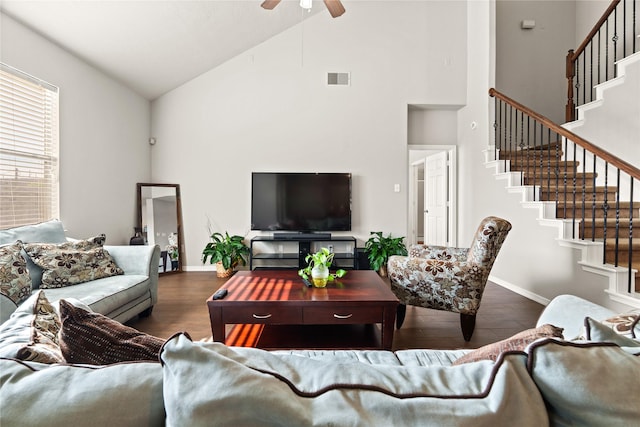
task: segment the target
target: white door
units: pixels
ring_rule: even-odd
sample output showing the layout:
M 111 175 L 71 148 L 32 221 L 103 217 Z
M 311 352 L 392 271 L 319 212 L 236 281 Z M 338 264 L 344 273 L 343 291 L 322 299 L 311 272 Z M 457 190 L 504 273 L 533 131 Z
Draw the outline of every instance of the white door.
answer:
M 448 243 L 448 173 L 447 165 L 448 153 L 444 151 L 425 158 L 424 191 L 424 238 L 425 244 L 446 246 Z

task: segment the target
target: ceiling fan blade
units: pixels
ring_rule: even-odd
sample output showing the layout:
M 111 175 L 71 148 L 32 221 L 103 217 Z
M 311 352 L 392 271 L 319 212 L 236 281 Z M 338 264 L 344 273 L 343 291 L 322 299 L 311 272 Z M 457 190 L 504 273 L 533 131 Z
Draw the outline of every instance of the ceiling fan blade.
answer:
M 261 7 L 268 10 L 272 10 L 274 8 L 279 4 L 281 0 L 265 0 L 261 5 Z
M 345 9 L 340 0 L 324 0 L 324 2 L 329 12 L 333 18 L 339 17 L 340 16 L 345 13 Z

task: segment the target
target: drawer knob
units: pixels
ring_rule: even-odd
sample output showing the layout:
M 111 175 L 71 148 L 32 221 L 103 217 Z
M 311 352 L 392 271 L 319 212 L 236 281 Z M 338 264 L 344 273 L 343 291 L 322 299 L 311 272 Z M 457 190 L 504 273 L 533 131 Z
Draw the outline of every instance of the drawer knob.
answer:
M 354 314 L 343 315 L 337 314 L 333 314 L 334 318 L 341 319 L 348 319 L 352 317 L 353 315 Z
M 267 319 L 271 317 L 272 315 L 273 314 L 269 314 L 263 315 L 253 314 L 252 316 L 256 319 Z

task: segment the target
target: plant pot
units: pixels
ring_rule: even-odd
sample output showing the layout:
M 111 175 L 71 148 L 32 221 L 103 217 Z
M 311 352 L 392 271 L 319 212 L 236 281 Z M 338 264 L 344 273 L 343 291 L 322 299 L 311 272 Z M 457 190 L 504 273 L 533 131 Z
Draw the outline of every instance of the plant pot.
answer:
M 378 271 L 379 276 L 385 278 L 387 277 L 387 269 L 386 265 L 384 265 L 380 267 Z
M 311 272 L 312 282 L 314 286 L 318 288 L 322 288 L 326 287 L 328 281 L 329 273 L 329 268 L 323 265 L 314 266 Z
M 230 269 L 225 269 L 222 263 L 223 262 L 217 262 L 216 265 L 217 277 L 220 278 L 226 278 L 231 276 L 234 272 L 234 271 L 233 267 L 229 268 Z

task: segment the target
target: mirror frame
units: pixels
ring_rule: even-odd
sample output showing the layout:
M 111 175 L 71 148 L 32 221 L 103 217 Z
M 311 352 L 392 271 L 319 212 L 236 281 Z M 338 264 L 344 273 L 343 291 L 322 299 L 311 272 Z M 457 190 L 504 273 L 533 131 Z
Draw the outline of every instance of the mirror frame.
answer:
M 163 274 L 183 272 L 184 248 L 183 240 L 182 217 L 180 186 L 179 184 L 147 183 L 137 183 L 137 228 L 142 230 L 142 189 L 146 187 L 168 187 L 175 188 L 176 194 L 176 210 L 178 245 L 178 266 L 176 270 L 172 270 L 158 273 Z

